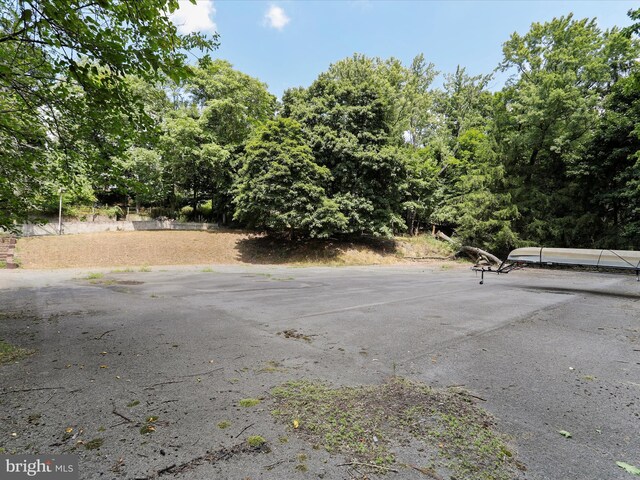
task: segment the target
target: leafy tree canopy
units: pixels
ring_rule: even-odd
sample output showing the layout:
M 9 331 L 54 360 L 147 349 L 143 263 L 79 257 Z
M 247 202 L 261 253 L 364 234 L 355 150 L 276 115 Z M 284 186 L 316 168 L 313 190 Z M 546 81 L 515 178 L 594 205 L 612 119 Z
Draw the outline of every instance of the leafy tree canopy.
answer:
M 311 149 L 305 143 L 301 126 L 298 122 L 287 118 L 280 118 L 269 122 L 257 129 L 248 143 L 237 183 L 234 201 L 236 206 L 235 219 L 257 228 L 278 233 L 287 232 L 290 239 L 300 234 L 313 237 L 325 237 L 346 225 L 346 218 L 339 212 L 336 204 L 326 197 L 324 187 L 330 176 L 329 169 L 318 165 L 314 162 Z
M 576 20 L 570 15 L 542 24 L 534 23 L 526 35 L 514 34 L 504 45 L 503 69 L 515 69 L 516 73 L 498 96 L 499 105 L 495 116 L 497 140 L 510 183 L 509 187 L 522 215 L 517 226 L 523 237 L 537 243 L 549 243 L 560 246 L 582 244 L 574 229 L 575 219 L 583 214 L 583 206 L 576 202 L 576 179 L 585 173 L 582 161 L 594 139 L 596 128 L 600 122 L 606 96 L 618 79 L 628 74 L 638 55 L 637 43 L 616 29 L 604 32 L 599 29 L 594 20 Z
M 215 34 L 211 39 L 199 34 L 179 35 L 169 16 L 179 5 L 176 0 L 141 0 L 134 2 L 103 0 L 95 2 L 40 0 L 11 1 L 0 0 L 0 138 L 3 160 L 0 170 L 0 212 L 0 226 L 11 228 L 14 221 L 23 219 L 28 212 L 37 206 L 37 200 L 48 184 L 71 187 L 82 182 L 78 180 L 96 148 L 102 150 L 106 143 L 118 142 L 148 120 L 147 114 L 133 100 L 125 75 L 132 74 L 149 81 L 165 75 L 176 80 L 184 79 L 191 71 L 186 63 L 186 50 L 194 48 L 209 50 L 217 46 Z M 51 156 L 62 156 L 65 174 L 57 177 L 51 167 Z M 77 144 L 93 145 L 87 150 Z M 108 157 L 110 152 L 101 151 Z

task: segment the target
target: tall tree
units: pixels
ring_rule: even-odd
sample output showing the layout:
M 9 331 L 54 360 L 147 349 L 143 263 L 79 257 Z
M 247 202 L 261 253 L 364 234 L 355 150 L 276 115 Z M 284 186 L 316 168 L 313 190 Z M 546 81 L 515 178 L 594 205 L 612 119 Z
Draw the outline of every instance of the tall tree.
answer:
M 575 219 L 584 215 L 584 206 L 576 203 L 576 177 L 581 175 L 581 161 L 593 140 L 604 106 L 605 95 L 618 78 L 627 72 L 637 56 L 637 51 L 629 40 L 616 29 L 606 32 L 601 31 L 594 20 L 576 20 L 570 15 L 542 24 L 534 22 L 529 32 L 522 36 L 514 33 L 504 45 L 503 69 L 516 72 L 499 96 L 499 107 L 496 114 L 496 136 L 514 200 L 522 215 L 517 226 L 525 238 L 534 242 L 562 246 L 588 245 L 587 241 L 575 230 Z
M 276 104 L 276 98 L 268 92 L 266 84 L 233 68 L 229 62 L 222 60 L 211 60 L 205 57 L 195 70 L 195 74 L 187 83 L 186 87 L 200 112 L 199 125 L 206 137 L 207 146 L 202 148 L 202 161 L 208 163 L 213 170 L 211 181 L 208 191 L 212 204 L 212 216 L 222 223 L 227 223 L 233 215 L 233 187 L 239 167 L 239 163 L 244 151 L 244 144 L 256 128 L 274 116 Z
M 213 141 L 221 145 L 230 146 L 239 145 L 246 141 L 255 126 L 273 118 L 276 105 L 276 98 L 268 92 L 267 85 L 257 79 L 234 69 L 229 62 L 222 60 L 211 60 L 206 58 L 199 62 L 199 68 L 195 68 L 195 75 L 189 80 L 187 88 L 191 93 L 195 102 L 202 110 L 202 118 L 203 128 L 207 129 L 211 135 Z
M 210 191 L 210 186 L 213 181 L 214 168 L 208 157 L 203 153 L 203 147 L 209 140 L 199 121 L 199 117 L 197 109 L 193 107 L 182 108 L 168 114 L 163 124 L 163 134 L 160 139 L 160 147 L 164 161 L 165 176 L 171 183 L 170 201 L 172 210 L 177 207 L 178 197 L 181 192 L 185 193 L 189 204 L 195 212 L 200 202 L 205 200 L 207 195 Z
M 604 104 L 604 109 L 599 126 L 594 133 L 594 138 L 586 154 L 577 166 L 580 172 L 578 179 L 578 201 L 585 206 L 585 212 L 581 217 L 576 219 L 575 227 L 585 243 L 601 247 L 632 249 L 640 249 L 640 70 L 635 65 L 632 74 L 628 77 L 620 79 L 613 87 Z
M 471 76 L 467 74 L 465 68 L 458 66 L 454 74 L 444 74 L 444 90 L 436 97 L 435 108 L 444 121 L 444 125 L 450 138 L 450 142 L 454 145 L 460 135 L 469 129 L 474 128 L 485 129 L 491 119 L 492 94 L 486 88 L 493 75 L 483 75 Z
M 95 2 L 40 0 L 17 1 L 1 0 L 0 5 L 0 107 L 2 114 L 0 124 L 0 142 L 3 146 L 3 160 L 0 172 L 0 227 L 12 228 L 14 222 L 23 220 L 54 173 L 48 166 L 51 155 L 62 155 L 75 172 L 79 172 L 88 160 L 71 147 L 79 135 L 94 134 L 85 140 L 101 146 L 104 134 L 112 138 L 147 119 L 142 110 L 132 107 L 131 95 L 124 76 L 129 73 L 151 80 L 163 73 L 176 79 L 184 78 L 189 72 L 186 62 L 186 50 L 197 48 L 208 50 L 216 47 L 216 37 L 207 38 L 199 34 L 179 35 L 169 16 L 180 5 L 174 0 L 141 0 L 134 3 L 109 0 Z M 101 125 L 93 132 L 87 132 L 87 128 L 69 128 L 72 121 L 79 125 Z M 73 175 L 55 179 L 62 185 L 73 182 Z
M 463 67 L 458 67 L 454 73 L 445 75 L 444 88 L 436 95 L 435 110 L 440 118 L 439 128 L 431 143 L 439 169 L 436 175 L 439 187 L 436 191 L 432 219 L 435 223 L 451 226 L 462 242 L 491 250 L 499 254 L 508 250 L 518 243 L 518 237 L 514 230 L 513 222 L 518 216 L 517 208 L 512 204 L 510 195 L 505 191 L 504 168 L 500 163 L 496 154 L 497 147 L 492 136 L 493 95 L 486 88 L 492 76 L 488 75 L 469 76 Z
M 246 146 L 246 154 L 243 160 L 236 187 L 234 202 L 236 206 L 235 219 L 255 228 L 264 229 L 273 233 L 285 233 L 292 239 L 299 235 L 315 237 L 327 237 L 346 223 L 346 219 L 338 210 L 337 205 L 326 197 L 323 185 L 327 183 L 330 174 L 328 169 L 315 164 L 310 148 L 306 144 L 300 124 L 292 119 L 280 118 L 258 128 Z
M 512 224 L 519 216 L 517 208 L 512 204 L 510 194 L 504 191 L 504 167 L 498 163 L 494 145 L 490 136 L 474 128 L 466 129 L 457 139 L 455 156 L 448 158 L 447 170 L 441 172 L 442 189 L 440 193 L 439 203 L 433 216 L 438 222 L 454 226 L 456 233 L 465 244 L 486 248 L 498 254 L 505 254 L 520 242 Z
M 426 224 L 432 221 L 439 197 L 440 187 L 438 176 L 440 168 L 431 147 L 416 148 L 412 145 L 400 150 L 405 168 L 406 176 L 402 185 L 403 197 L 402 206 L 407 230 L 410 235 L 417 235 Z
M 308 89 L 298 89 L 285 92 L 283 115 L 292 117 L 302 123 L 309 133 L 309 140 L 315 160 L 318 164 L 328 168 L 333 179 L 327 188 L 327 193 L 337 204 L 348 222 L 341 233 L 358 234 L 390 235 L 393 231 L 402 228 L 403 220 L 400 215 L 402 198 L 401 181 L 404 177 L 404 166 L 398 150 L 403 141 L 400 133 L 392 128 L 397 118 L 392 101 L 394 94 L 393 86 L 386 75 L 387 70 L 383 61 L 356 55 L 332 65 L 327 72 L 321 74 Z

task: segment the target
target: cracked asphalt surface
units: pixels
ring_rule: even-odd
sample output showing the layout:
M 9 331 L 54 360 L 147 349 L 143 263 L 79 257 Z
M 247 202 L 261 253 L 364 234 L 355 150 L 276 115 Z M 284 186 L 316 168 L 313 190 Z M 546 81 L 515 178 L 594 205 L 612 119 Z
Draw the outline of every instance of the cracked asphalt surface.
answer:
M 270 416 L 269 389 L 291 379 L 319 379 L 338 385 L 377 384 L 393 373 L 438 387 L 465 386 L 496 419 L 500 430 L 509 436 L 529 479 L 629 479 L 634 477 L 615 465 L 619 461 L 640 466 L 640 286 L 632 276 L 554 271 L 528 270 L 487 277 L 482 287 L 469 269 L 413 266 L 318 268 L 216 266 L 211 269 L 182 267 L 116 273 L 105 270 L 102 278 L 87 279 L 88 270 L 28 271 L 0 271 L 0 339 L 37 351 L 33 356 L 0 367 L 0 445 L 6 452 L 55 454 L 71 451 L 80 455 L 80 478 L 147 478 L 211 452 L 236 452 L 215 462 L 200 462 L 172 479 L 224 479 L 351 478 L 342 458 L 314 449 Z M 267 439 L 271 452 L 243 451 L 237 447 L 250 435 L 260 435 Z M 409 469 L 368 478 L 425 478 L 424 474 Z M 310 342 L 277 334 L 292 328 L 309 337 Z M 237 403 L 244 398 L 264 399 L 258 406 L 243 408 Z M 157 417 L 151 434 L 140 434 L 150 415 Z M 306 471 L 297 468 L 300 453 L 307 455 Z M 85 444 L 101 438 L 101 447 L 90 451 Z M 559 430 L 570 431 L 573 438 L 561 437 Z

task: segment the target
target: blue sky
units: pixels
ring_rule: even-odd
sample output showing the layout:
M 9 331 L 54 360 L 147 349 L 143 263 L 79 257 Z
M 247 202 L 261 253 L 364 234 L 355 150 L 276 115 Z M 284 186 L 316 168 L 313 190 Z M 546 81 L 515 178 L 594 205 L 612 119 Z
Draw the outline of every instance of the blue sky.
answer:
M 442 73 L 454 72 L 457 65 L 465 66 L 470 74 L 490 73 L 502 59 L 501 46 L 513 32 L 526 33 L 532 22 L 542 22 L 573 12 L 575 18 L 597 18 L 600 27 L 627 26 L 630 22 L 625 12 L 638 6 L 638 2 L 623 0 L 593 1 L 399 1 L 368 0 L 316 1 L 278 1 L 198 0 L 198 5 L 194 7 L 183 1 L 174 22 L 185 32 L 197 30 L 206 33 L 217 31 L 220 35 L 221 46 L 211 56 L 228 60 L 238 69 L 267 83 L 271 92 L 279 97 L 286 88 L 308 85 L 332 63 L 356 53 L 385 58 L 393 56 L 408 65 L 414 56 L 420 53 Z M 492 85 L 493 90 L 500 88 L 506 75 L 498 75 Z

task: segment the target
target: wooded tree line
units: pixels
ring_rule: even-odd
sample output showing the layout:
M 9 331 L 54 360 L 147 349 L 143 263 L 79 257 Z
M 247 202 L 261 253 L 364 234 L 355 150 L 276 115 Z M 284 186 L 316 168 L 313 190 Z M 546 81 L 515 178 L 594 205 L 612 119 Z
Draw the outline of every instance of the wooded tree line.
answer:
M 85 75 L 51 83 L 65 90 L 61 108 L 54 100 L 51 114 L 41 109 L 5 114 L 0 121 L 2 168 L 0 172 L 0 221 L 4 226 L 55 203 L 57 188 L 66 186 L 65 203 L 123 203 L 192 219 L 198 218 L 285 235 L 292 238 L 417 233 L 435 224 L 454 230 L 463 242 L 501 252 L 522 244 L 640 249 L 640 51 L 636 28 L 600 30 L 594 21 L 569 16 L 534 25 L 525 35 L 514 34 L 504 43 L 501 69 L 511 75 L 501 91 L 490 91 L 492 74 L 472 76 L 462 67 L 445 75 L 442 87 L 435 88 L 436 67 L 419 54 L 409 66 L 396 59 L 371 58 L 357 54 L 333 64 L 308 87 L 288 89 L 279 103 L 262 82 L 234 69 L 230 63 L 204 56 L 195 67 L 176 70 L 185 74 L 168 76 L 166 67 L 152 76 L 136 70 L 113 85 L 106 82 L 116 68 L 100 63 L 74 63 Z M 8 30 L 4 23 L 0 35 L 0 78 L 7 78 L 6 57 L 17 57 L 11 67 L 44 54 L 36 44 L 26 53 L 3 38 Z M 20 91 L 2 84 L 0 110 L 9 111 L 20 102 Z M 120 108 L 104 108 L 102 97 L 92 95 L 91 84 L 105 82 Z M 24 67 L 24 83 L 41 82 L 39 70 Z M 197 37 L 184 40 L 211 49 L 215 41 Z M 25 167 L 24 154 L 32 158 Z

